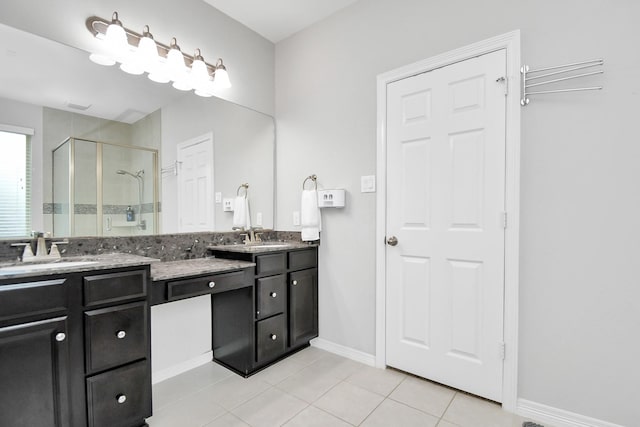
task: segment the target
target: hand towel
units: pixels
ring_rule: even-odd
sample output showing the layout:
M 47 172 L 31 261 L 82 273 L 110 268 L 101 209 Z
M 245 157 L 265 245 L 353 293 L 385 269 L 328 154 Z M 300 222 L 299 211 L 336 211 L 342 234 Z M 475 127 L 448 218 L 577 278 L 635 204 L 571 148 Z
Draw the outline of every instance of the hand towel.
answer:
M 321 217 L 320 210 L 318 206 L 318 197 L 316 189 L 312 190 L 303 190 L 301 197 L 301 227 L 302 225 L 301 236 L 303 241 L 310 241 L 319 240 L 319 233 L 321 230 Z
M 245 230 L 248 230 L 251 226 L 249 206 L 248 198 L 244 196 L 237 196 L 234 201 L 233 227 L 241 227 Z

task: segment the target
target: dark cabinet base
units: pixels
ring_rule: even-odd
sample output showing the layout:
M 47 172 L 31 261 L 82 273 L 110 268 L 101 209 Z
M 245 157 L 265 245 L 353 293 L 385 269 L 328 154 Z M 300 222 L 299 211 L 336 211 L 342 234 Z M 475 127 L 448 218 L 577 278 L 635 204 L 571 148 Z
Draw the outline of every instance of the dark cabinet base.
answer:
M 308 247 L 265 253 L 247 253 L 213 250 L 215 257 L 245 260 L 256 263 L 254 284 L 245 298 L 233 297 L 231 292 L 214 295 L 212 300 L 213 334 L 213 353 L 214 361 L 246 377 L 268 366 L 309 345 L 309 341 L 318 335 L 317 282 L 317 247 Z

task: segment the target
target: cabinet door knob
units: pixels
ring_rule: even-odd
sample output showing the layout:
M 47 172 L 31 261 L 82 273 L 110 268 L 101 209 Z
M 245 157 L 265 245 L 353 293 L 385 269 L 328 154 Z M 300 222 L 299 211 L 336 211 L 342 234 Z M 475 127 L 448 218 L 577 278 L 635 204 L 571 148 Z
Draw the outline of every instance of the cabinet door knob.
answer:
M 212 281 L 208 283 L 208 287 L 210 288 L 214 288 L 215 287 L 215 283 L 216 282 Z
M 117 331 L 116 335 L 118 339 L 122 339 L 125 338 L 126 334 L 127 333 L 123 330 L 119 330 L 121 331 Z
M 293 280 L 292 284 L 294 285 L 294 286 L 298 284 L 297 280 Z
M 116 396 L 116 399 L 119 404 L 121 404 L 125 403 L 127 399 L 126 395 L 122 394 L 120 394 Z
M 273 341 L 277 340 L 277 335 L 275 334 L 271 334 L 271 338 Z
M 271 297 L 275 298 L 277 297 L 277 293 L 275 292 L 271 292 L 270 295 Z
M 59 334 L 58 332 L 55 336 L 56 341 L 61 342 L 65 340 L 66 338 L 66 334 L 61 332 Z

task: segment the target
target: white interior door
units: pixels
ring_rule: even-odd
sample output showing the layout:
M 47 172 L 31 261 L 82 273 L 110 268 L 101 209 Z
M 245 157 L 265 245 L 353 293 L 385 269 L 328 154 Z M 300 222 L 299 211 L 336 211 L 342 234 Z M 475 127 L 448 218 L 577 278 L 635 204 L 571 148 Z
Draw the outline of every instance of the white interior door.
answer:
M 178 175 L 178 208 L 179 232 L 204 231 L 210 231 L 214 229 L 213 167 L 214 163 L 213 152 L 213 139 L 211 133 L 177 145 L 177 156 L 180 167 Z
M 387 365 L 497 401 L 502 401 L 504 252 L 505 151 L 505 86 L 506 52 L 501 50 L 388 84 L 387 92 L 387 237 L 397 237 L 397 246 L 386 245 L 386 361 Z

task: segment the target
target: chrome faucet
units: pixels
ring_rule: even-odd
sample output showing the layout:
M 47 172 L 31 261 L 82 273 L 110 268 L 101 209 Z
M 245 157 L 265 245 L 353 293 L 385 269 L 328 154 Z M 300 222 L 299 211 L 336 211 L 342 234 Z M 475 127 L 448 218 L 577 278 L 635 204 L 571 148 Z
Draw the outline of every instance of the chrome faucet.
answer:
M 244 236 L 243 244 L 248 245 L 259 243 L 263 242 L 260 236 L 264 233 L 258 233 L 254 232 L 257 230 L 261 230 L 264 228 L 257 226 L 259 227 L 249 227 L 249 228 L 246 233 L 242 233 L 241 236 Z
M 15 243 L 10 246 L 17 247 L 23 246 L 22 262 L 45 260 L 54 260 L 61 259 L 61 254 L 58 248 L 58 245 L 63 244 L 69 244 L 67 239 L 52 243 L 48 254 L 47 249 L 45 237 L 44 238 L 45 233 L 40 233 L 32 232 L 33 236 L 37 238 L 36 245 L 36 253 L 34 254 L 32 249 L 31 242 L 21 243 Z

